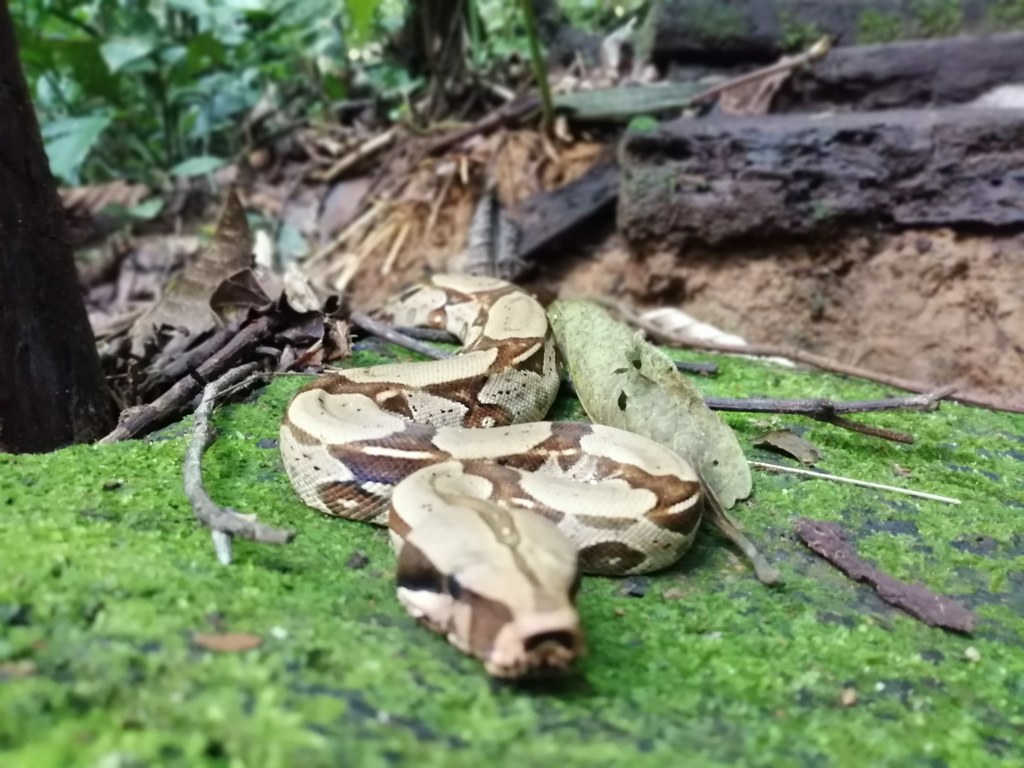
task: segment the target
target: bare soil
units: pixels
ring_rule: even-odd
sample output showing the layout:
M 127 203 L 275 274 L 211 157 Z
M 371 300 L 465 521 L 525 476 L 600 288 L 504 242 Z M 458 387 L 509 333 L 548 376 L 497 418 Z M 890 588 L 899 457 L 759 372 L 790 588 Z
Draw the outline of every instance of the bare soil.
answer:
M 995 400 L 1004 406 L 1024 407 L 1024 236 L 998 237 L 962 235 L 946 229 L 888 235 L 859 235 L 808 245 L 764 246 L 709 252 L 631 254 L 619 237 L 612 238 L 595 251 L 558 263 L 548 263 L 538 282 L 565 295 L 616 295 L 647 307 L 673 306 L 750 341 L 798 347 L 845 362 L 937 385 L 956 384 L 961 395 Z

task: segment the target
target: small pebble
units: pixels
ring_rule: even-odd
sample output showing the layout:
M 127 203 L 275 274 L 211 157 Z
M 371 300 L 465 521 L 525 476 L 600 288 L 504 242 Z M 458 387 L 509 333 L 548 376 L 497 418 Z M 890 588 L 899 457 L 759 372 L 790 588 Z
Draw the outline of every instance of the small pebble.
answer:
M 665 590 L 662 594 L 662 598 L 665 600 L 677 600 L 685 598 L 685 592 L 680 588 L 676 587 L 672 587 Z
M 981 660 L 981 655 L 977 648 L 970 646 L 965 649 L 964 653 L 964 657 L 968 662 L 975 663 Z
M 124 481 L 120 479 L 116 479 L 105 482 L 102 487 L 104 491 L 110 491 L 115 490 L 121 487 Z
M 852 687 L 843 687 L 840 698 L 840 702 L 843 707 L 852 707 L 857 703 L 858 697 L 856 689 Z
M 644 597 L 648 591 L 649 585 L 649 578 L 635 576 L 626 578 L 620 590 L 620 595 L 631 597 Z
M 270 631 L 271 636 L 276 639 L 280 641 L 284 640 L 288 637 L 288 633 L 286 629 L 282 627 L 278 626 L 274 626 Z
M 357 550 L 349 555 L 345 564 L 347 568 L 355 570 L 364 568 L 370 561 L 367 555 L 361 551 Z
M 261 438 L 257 443 L 257 447 L 265 449 L 273 449 L 278 447 L 278 440 L 273 438 Z
M 618 607 L 613 609 L 613 612 L 615 615 L 620 617 L 625 616 L 626 613 L 624 609 L 620 607 Z

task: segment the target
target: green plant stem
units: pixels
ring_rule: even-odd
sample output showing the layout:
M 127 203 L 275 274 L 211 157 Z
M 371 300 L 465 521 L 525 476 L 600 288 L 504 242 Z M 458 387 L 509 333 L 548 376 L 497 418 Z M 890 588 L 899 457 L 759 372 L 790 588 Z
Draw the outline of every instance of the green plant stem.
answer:
M 554 125 L 554 111 L 546 67 L 541 53 L 537 25 L 532 0 L 520 0 L 529 43 L 532 62 L 540 94 L 543 126 L 545 132 L 550 136 Z

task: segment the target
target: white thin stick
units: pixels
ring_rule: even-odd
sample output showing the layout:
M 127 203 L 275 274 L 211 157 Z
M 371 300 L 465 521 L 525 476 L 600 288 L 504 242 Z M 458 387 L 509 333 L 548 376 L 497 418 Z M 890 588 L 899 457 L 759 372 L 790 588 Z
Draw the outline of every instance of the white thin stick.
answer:
M 750 460 L 749 464 L 754 467 L 771 471 L 782 472 L 813 477 L 870 488 L 888 491 L 957 505 L 962 504 L 959 499 L 907 489 L 818 472 Z

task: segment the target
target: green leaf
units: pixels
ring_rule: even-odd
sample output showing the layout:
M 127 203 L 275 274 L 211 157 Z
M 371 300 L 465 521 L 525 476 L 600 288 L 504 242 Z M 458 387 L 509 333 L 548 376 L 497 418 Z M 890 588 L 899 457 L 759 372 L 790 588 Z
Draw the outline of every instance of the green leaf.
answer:
M 164 207 L 164 201 L 159 197 L 153 197 L 127 209 L 126 213 L 133 218 L 144 220 L 150 220 L 157 216 Z
M 347 15 L 351 23 L 349 42 L 359 43 L 365 41 L 369 34 L 375 13 L 381 0 L 345 0 L 345 4 Z
M 190 158 L 174 166 L 169 172 L 172 176 L 194 176 L 206 174 L 218 169 L 227 164 L 227 160 L 215 156 L 205 155 Z
M 670 447 L 693 464 L 707 485 L 711 487 L 724 507 L 729 508 L 750 494 L 752 487 L 751 471 L 735 433 L 704 402 L 702 395 L 665 354 L 592 302 L 558 300 L 550 306 L 548 316 L 557 342 L 562 352 L 579 399 L 588 415 L 595 421 L 644 435 Z
M 60 119 L 47 124 L 42 131 L 45 142 L 45 148 L 53 175 L 70 184 L 79 184 L 79 173 L 81 166 L 105 129 L 111 122 L 112 116 L 107 114 L 84 117 Z
M 780 573 L 769 565 L 725 512 L 752 492 L 752 478 L 748 462 L 732 429 L 707 407 L 701 394 L 665 354 L 591 301 L 557 300 L 548 309 L 549 322 L 583 408 L 593 421 L 639 434 L 666 445 L 691 463 L 701 480 L 706 501 L 705 508 L 712 523 L 750 558 L 759 579 L 766 584 L 778 583 Z
M 123 69 L 130 64 L 148 56 L 159 46 L 155 39 L 140 37 L 122 37 L 110 39 L 101 45 L 101 53 L 110 73 L 116 73 Z

